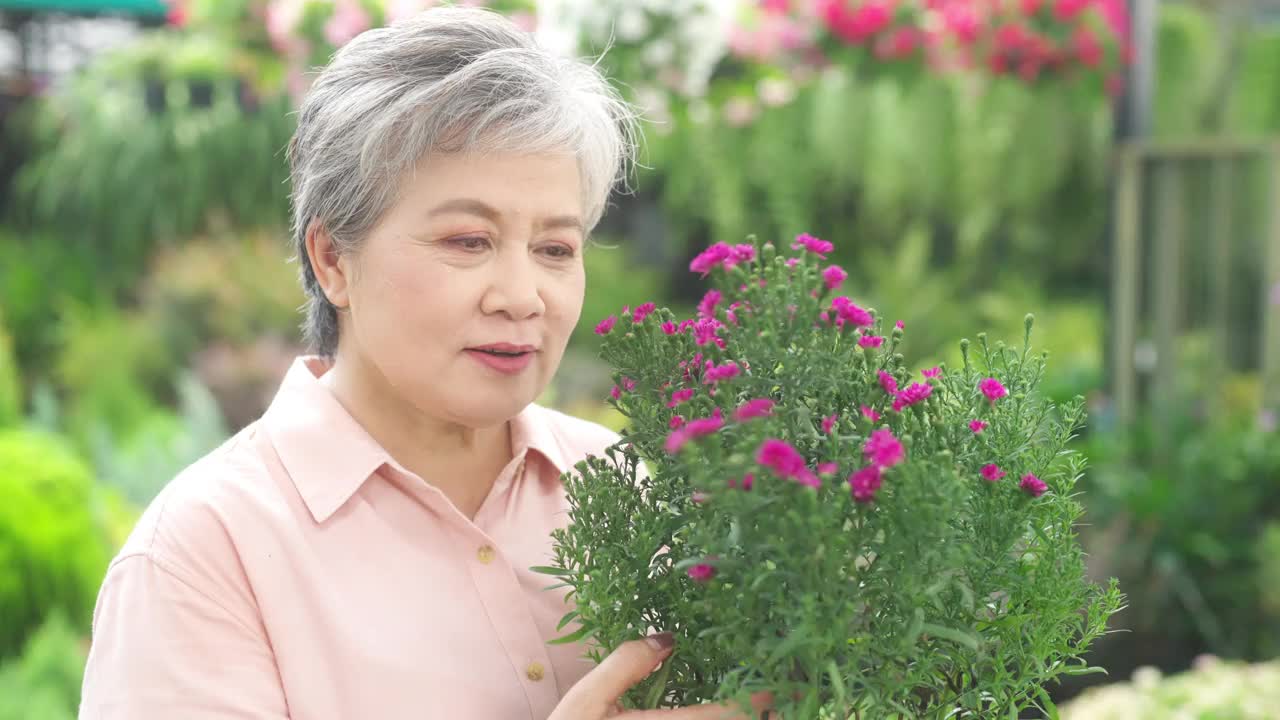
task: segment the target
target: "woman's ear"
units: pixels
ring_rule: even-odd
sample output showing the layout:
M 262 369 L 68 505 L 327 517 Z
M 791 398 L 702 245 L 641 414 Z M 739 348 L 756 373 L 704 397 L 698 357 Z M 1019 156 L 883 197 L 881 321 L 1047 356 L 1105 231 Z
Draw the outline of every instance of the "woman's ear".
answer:
M 350 267 L 335 245 L 331 236 L 319 221 L 313 221 L 308 227 L 305 238 L 305 244 L 310 265 L 319 285 L 332 305 L 340 309 L 345 308 L 349 305 Z

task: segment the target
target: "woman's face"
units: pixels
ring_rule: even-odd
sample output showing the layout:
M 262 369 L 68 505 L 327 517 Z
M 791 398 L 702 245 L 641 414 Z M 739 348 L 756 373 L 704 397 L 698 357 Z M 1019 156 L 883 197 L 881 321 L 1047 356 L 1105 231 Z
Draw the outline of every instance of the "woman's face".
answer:
M 354 256 L 341 260 L 349 265 L 348 309 L 341 330 L 339 357 L 354 357 L 360 372 L 379 373 L 394 394 L 428 415 L 470 427 L 490 427 L 511 418 L 540 395 L 555 373 L 582 308 L 585 280 L 582 256 L 585 240 L 579 171 L 576 159 L 567 155 L 483 155 L 429 154 L 404 181 L 400 199 L 384 216 Z

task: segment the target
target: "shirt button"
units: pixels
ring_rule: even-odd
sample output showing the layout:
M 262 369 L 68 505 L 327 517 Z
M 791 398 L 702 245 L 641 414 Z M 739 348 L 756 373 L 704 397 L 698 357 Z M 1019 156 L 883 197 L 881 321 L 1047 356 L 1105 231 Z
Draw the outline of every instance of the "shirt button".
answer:
M 536 682 L 540 681 L 544 678 L 545 672 L 543 665 L 535 661 L 528 666 L 526 670 L 526 675 L 529 680 Z
M 477 558 L 481 564 L 489 564 L 494 559 L 495 553 L 494 549 L 488 545 L 484 545 L 477 550 Z

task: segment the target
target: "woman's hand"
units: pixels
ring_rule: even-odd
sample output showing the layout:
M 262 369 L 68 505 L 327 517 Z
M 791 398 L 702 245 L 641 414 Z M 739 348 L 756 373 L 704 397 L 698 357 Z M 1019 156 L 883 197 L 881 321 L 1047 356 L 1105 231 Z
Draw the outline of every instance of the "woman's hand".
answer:
M 604 718 L 618 718 L 622 720 L 753 720 L 732 706 L 707 704 L 676 709 L 656 710 L 624 711 L 618 703 L 619 698 L 630 688 L 648 675 L 673 653 L 674 639 L 670 633 L 659 633 L 640 640 L 630 641 L 619 646 L 600 664 L 573 686 L 553 712 L 548 720 L 600 720 Z M 753 706 L 758 712 L 768 707 L 768 694 L 753 696 Z

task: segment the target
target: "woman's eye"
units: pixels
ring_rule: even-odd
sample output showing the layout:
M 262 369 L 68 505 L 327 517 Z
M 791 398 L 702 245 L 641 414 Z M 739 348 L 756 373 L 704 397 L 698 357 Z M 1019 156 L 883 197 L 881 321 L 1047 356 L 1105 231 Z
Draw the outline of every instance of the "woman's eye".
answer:
M 467 251 L 477 251 L 485 249 L 489 243 L 488 238 L 481 236 L 465 236 L 451 239 L 450 243 Z
M 575 252 L 572 248 L 562 245 L 551 245 L 546 247 L 544 251 L 553 258 L 558 259 L 569 259 L 575 256 Z

